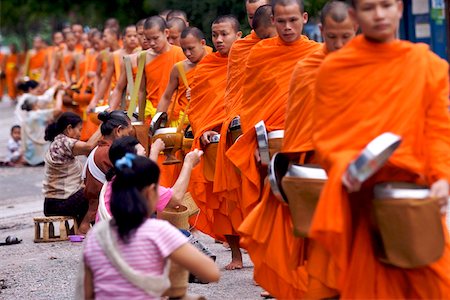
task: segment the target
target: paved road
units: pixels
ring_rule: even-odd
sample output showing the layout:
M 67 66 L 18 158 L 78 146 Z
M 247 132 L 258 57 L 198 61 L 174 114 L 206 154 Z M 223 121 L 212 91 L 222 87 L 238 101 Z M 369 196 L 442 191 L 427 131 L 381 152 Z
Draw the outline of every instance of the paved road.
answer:
M 21 168 L 0 168 L 0 241 L 4 241 L 8 235 L 18 236 L 24 241 L 20 244 L 0 247 L 0 299 L 72 299 L 82 244 L 65 242 L 53 243 L 33 243 L 34 231 L 32 218 L 36 216 L 42 216 L 43 198 L 41 191 L 41 187 L 43 176 L 43 167 L 23 167 Z M 207 236 L 201 235 L 199 239 L 218 255 L 217 261 L 222 276 L 220 282 L 215 284 L 190 284 L 189 293 L 204 295 L 209 299 L 259 299 L 260 287 L 255 286 L 252 279 L 253 267 L 248 255 L 244 254 L 244 269 L 237 271 L 225 271 L 224 267 L 229 261 L 231 253 Z M 13 124 L 13 108 L 8 101 L 2 101 L 0 105 L 0 160 L 6 155 L 6 143 L 9 136 L 9 129 Z

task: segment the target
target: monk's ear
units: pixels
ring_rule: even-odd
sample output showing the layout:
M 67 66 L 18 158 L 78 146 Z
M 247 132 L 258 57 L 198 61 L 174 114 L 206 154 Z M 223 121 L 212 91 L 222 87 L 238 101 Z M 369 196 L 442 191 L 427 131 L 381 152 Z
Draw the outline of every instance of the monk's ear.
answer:
M 319 26 L 319 30 L 320 30 L 322 36 L 324 36 L 324 31 L 323 33 L 324 27 L 322 23 L 321 23 L 317 26 Z
M 402 17 L 403 13 L 404 6 L 403 1 L 399 0 L 397 0 L 396 3 L 398 9 L 399 17 L 400 18 Z
M 242 36 L 242 31 L 238 31 L 236 35 L 237 35 L 238 38 L 241 38 Z
M 206 44 L 206 40 L 204 39 L 203 38 L 200 42 L 202 46 L 205 46 Z
M 303 24 L 306 24 L 308 21 L 308 13 L 306 12 L 304 12 L 302 16 L 303 18 Z
M 169 37 L 170 31 L 170 30 L 166 28 L 165 30 L 164 28 L 164 32 L 163 32 L 167 39 Z

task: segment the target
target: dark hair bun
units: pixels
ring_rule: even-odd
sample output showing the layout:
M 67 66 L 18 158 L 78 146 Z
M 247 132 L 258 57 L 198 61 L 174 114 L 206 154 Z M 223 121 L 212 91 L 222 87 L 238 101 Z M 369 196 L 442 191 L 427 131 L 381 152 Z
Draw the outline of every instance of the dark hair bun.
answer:
M 98 119 L 103 122 L 105 122 L 111 118 L 110 113 L 106 111 L 102 111 L 104 112 L 100 112 L 98 115 Z

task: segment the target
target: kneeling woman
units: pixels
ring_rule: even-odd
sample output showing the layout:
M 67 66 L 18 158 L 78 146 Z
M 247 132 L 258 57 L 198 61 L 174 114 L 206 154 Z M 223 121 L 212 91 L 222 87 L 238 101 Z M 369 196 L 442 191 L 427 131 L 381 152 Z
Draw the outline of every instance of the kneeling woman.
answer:
M 43 190 L 45 198 L 44 207 L 44 214 L 47 216 L 71 216 L 75 217 L 79 225 L 88 210 L 88 203 L 84 195 L 82 177 L 82 163 L 74 157 L 78 155 L 88 155 L 91 150 L 96 146 L 101 135 L 98 130 L 86 143 L 79 140 L 82 126 L 82 119 L 76 114 L 69 112 L 65 112 L 53 123 L 46 128 L 45 135 L 45 140 L 52 141 L 45 156 L 45 176 L 43 186 Z
M 203 281 L 219 281 L 219 271 L 213 260 L 199 252 L 196 248 L 189 244 L 187 239 L 181 232 L 166 221 L 149 218 L 155 209 L 159 197 L 158 193 L 159 167 L 149 159 L 132 154 L 128 154 L 115 163 L 116 177 L 112 185 L 111 211 L 113 216 L 112 221 L 101 221 L 89 232 L 85 244 L 84 252 L 85 272 L 85 298 L 90 299 L 96 298 L 103 299 L 158 299 L 170 285 L 168 274 L 168 259 L 184 267 Z

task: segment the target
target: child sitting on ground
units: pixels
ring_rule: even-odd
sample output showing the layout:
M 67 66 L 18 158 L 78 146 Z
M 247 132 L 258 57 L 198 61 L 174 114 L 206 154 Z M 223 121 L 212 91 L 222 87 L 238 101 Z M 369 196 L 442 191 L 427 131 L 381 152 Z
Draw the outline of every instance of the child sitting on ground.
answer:
M 11 165 L 23 164 L 23 153 L 21 147 L 21 127 L 18 125 L 14 125 L 11 129 L 10 135 L 11 135 L 8 141 L 7 147 L 8 151 L 7 159 L 6 163 L 8 163 Z

